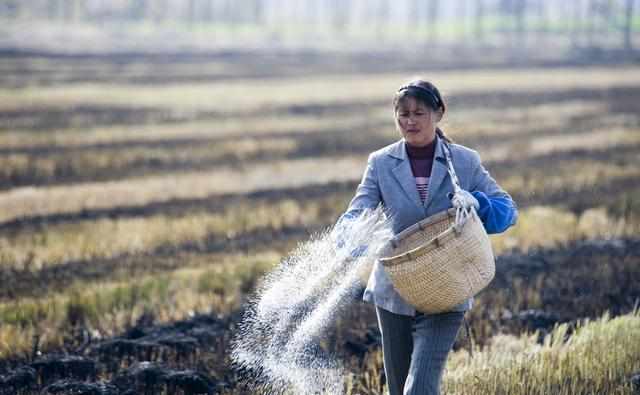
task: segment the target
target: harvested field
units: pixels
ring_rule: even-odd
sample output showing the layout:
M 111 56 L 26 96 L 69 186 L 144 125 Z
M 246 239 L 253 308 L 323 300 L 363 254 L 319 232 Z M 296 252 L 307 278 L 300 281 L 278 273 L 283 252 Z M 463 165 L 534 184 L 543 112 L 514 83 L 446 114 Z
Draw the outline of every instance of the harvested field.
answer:
M 333 224 L 346 207 L 364 170 L 367 154 L 396 140 L 389 101 L 396 87 L 416 73 L 432 77 L 450 99 L 444 129 L 458 141 L 479 151 L 488 170 L 519 204 L 520 216 L 517 226 L 491 239 L 498 257 L 496 279 L 478 297 L 468 317 L 471 339 L 460 332 L 444 383 L 447 393 L 472 393 L 473 386 L 454 371 L 476 372 L 478 361 L 502 363 L 500 345 L 513 345 L 513 350 L 561 350 L 561 339 L 599 331 L 619 342 L 633 343 L 640 293 L 640 72 L 635 66 L 603 67 L 577 66 L 423 70 L 415 64 L 370 66 L 365 73 L 343 75 L 334 65 L 310 55 L 267 57 L 268 71 L 249 66 L 242 55 L 175 57 L 135 56 L 124 59 L 94 56 L 72 58 L 13 54 L 0 60 L 0 289 L 0 394 L 109 393 L 251 393 L 243 384 L 244 372 L 231 369 L 228 345 L 245 302 L 263 276 L 300 242 Z M 379 336 L 372 307 L 356 301 L 340 319 L 326 347 L 340 354 L 354 375 L 348 380 L 352 393 L 381 394 L 384 387 Z M 590 381 L 571 376 L 564 381 L 584 393 L 632 393 L 631 375 L 640 370 L 638 350 L 629 345 L 628 354 L 606 357 L 619 372 Z M 509 388 L 518 373 L 508 377 L 495 373 L 503 385 L 476 384 L 488 391 Z M 532 386 L 557 385 L 542 372 L 529 372 Z M 365 65 L 365 59 L 344 58 L 344 64 Z M 602 373 L 593 355 L 585 366 Z M 583 349 L 566 347 L 568 361 Z M 472 343 L 476 360 L 465 350 Z
M 534 254 L 508 253 L 498 259 L 496 280 L 477 300 L 470 319 L 474 344 L 482 344 L 499 335 L 515 335 L 536 330 L 540 342 L 557 324 L 567 323 L 570 332 L 581 319 L 598 317 L 607 311 L 615 316 L 632 310 L 640 295 L 635 285 L 640 279 L 640 241 L 632 239 L 615 239 L 607 241 L 574 242 L 564 247 L 538 249 Z M 233 314 L 221 319 L 214 315 L 197 316 L 169 324 L 155 324 L 157 317 L 148 312 L 142 314 L 124 333 L 107 339 L 92 339 L 90 334 L 76 327 L 76 338 L 68 339 L 63 349 L 73 356 L 50 355 L 28 363 L 19 360 L 5 361 L 4 383 L 20 383 L 20 389 L 37 388 L 36 384 L 52 386 L 71 385 L 79 380 L 86 383 L 96 382 L 97 377 L 102 378 L 98 385 L 110 386 L 116 394 L 132 383 L 141 391 L 171 391 L 173 383 L 170 378 L 178 372 L 196 377 L 190 383 L 213 392 L 238 393 L 241 377 L 230 369 L 227 352 L 231 333 L 238 316 Z M 335 338 L 335 345 L 353 365 L 355 376 L 361 378 L 377 372 L 367 370 L 372 354 L 379 353 L 379 336 L 371 321 L 373 312 L 367 306 L 354 304 L 352 311 L 343 320 L 341 328 Z M 467 339 L 461 335 L 453 360 L 464 357 Z M 624 382 L 613 382 L 610 386 L 625 386 Z M 601 267 L 598 271 L 592 270 L 596 265 Z M 198 369 L 207 373 L 198 375 Z

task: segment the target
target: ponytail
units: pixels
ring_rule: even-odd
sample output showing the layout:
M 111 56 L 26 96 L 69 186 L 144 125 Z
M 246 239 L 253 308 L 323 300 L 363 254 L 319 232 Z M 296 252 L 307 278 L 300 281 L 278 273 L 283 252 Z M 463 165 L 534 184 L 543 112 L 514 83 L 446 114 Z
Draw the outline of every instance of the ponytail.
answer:
M 443 140 L 448 143 L 454 143 L 454 141 L 445 134 L 441 129 L 437 127 L 436 130 L 436 134 Z

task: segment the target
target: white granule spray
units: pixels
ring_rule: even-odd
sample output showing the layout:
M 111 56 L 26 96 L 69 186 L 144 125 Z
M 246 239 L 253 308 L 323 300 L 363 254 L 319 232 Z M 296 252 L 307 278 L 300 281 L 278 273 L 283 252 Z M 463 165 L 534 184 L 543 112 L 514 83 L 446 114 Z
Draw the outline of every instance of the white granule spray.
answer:
M 393 235 L 390 222 L 380 207 L 374 210 L 365 210 L 359 215 L 311 237 L 309 241 L 301 244 L 271 272 L 265 276 L 261 285 L 246 307 L 245 313 L 232 342 L 232 359 L 246 378 L 254 393 L 283 394 L 342 394 L 344 390 L 344 379 L 346 374 L 340 361 L 321 347 L 321 342 L 332 329 L 337 314 L 354 302 L 362 285 L 359 279 L 359 271 L 372 265 Z

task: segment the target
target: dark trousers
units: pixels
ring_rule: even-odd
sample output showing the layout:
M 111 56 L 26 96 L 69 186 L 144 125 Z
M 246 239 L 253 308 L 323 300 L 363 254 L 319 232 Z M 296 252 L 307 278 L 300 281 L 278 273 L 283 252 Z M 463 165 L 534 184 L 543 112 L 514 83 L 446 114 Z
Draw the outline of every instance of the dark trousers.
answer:
M 390 395 L 438 395 L 442 375 L 446 361 L 464 317 L 464 312 L 452 312 L 426 315 L 419 313 L 414 317 L 395 314 L 376 306 L 379 327 L 382 335 L 384 366 L 388 387 Z

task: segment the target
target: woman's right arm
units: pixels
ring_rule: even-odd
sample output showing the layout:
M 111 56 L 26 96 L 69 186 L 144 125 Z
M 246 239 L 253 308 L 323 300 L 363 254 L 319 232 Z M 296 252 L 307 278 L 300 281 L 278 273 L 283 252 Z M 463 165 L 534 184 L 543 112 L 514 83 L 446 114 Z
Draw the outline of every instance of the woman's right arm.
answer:
M 375 163 L 375 158 L 372 153 L 368 159 L 366 168 L 362 178 L 356 190 L 356 192 L 344 214 L 337 220 L 336 227 L 338 227 L 346 221 L 351 220 L 359 215 L 364 209 L 375 209 L 381 202 L 381 193 L 379 188 L 377 170 Z

